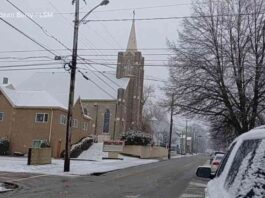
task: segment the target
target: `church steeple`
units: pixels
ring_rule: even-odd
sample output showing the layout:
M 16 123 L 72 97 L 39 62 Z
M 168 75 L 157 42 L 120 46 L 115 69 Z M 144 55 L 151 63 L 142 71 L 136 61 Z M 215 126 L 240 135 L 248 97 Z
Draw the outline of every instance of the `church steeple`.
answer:
M 123 111 L 124 111 L 126 119 L 124 125 L 126 132 L 130 129 L 137 129 L 141 127 L 142 119 L 142 115 L 143 105 L 142 101 L 143 97 L 144 73 L 144 58 L 141 53 L 137 48 L 137 44 L 135 26 L 135 11 L 134 15 L 130 34 L 126 52 L 119 52 L 118 57 L 117 69 L 116 76 L 118 79 L 125 78 L 129 78 L 129 83 L 127 88 L 124 94 L 125 99 L 124 102 L 125 107 Z
M 126 52 L 131 52 L 133 53 L 137 52 L 137 41 L 136 37 L 135 22 L 135 10 L 133 13 L 133 20 L 130 34 L 128 43 Z

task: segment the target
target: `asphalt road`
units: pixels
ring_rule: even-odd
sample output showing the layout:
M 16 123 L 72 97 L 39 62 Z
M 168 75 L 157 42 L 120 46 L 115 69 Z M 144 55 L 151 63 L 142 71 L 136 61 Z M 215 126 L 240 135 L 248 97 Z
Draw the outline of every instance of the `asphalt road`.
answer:
M 199 155 L 197 156 L 187 157 L 145 165 L 135 167 L 112 172 L 97 176 L 89 176 L 67 177 L 40 175 L 23 174 L 13 173 L 0 173 L 0 181 L 11 181 L 19 185 L 19 188 L 11 192 L 0 194 L 0 197 L 16 198 L 170 198 L 187 197 L 195 195 L 203 194 L 203 184 L 201 187 L 200 182 L 205 183 L 207 181 L 199 181 L 194 175 L 197 166 L 204 164 L 207 159 L 204 155 Z M 189 190 L 189 194 L 185 194 L 192 184 L 196 184 L 194 190 Z M 196 183 L 192 182 L 196 179 Z

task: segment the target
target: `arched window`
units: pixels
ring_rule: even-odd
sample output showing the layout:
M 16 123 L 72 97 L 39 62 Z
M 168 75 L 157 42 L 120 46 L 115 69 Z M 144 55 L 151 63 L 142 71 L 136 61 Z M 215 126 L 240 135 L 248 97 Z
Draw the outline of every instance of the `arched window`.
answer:
M 110 111 L 111 110 L 107 109 L 104 114 L 104 122 L 103 129 L 103 133 L 109 133 L 110 119 Z

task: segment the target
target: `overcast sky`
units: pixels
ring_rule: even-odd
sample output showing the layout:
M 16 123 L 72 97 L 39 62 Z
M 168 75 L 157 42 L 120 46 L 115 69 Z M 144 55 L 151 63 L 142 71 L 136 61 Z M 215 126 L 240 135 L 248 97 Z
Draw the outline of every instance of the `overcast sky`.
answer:
M 84 49 L 92 49 L 79 51 L 79 55 L 85 55 L 84 57 L 100 63 L 108 63 L 114 68 L 117 61 L 117 54 L 119 50 L 102 50 L 105 49 L 122 49 L 126 48 L 131 26 L 131 20 L 124 22 L 90 22 L 85 25 L 80 26 L 79 48 Z M 165 49 L 157 50 L 157 48 L 167 48 L 166 43 L 167 39 L 172 41 L 177 40 L 177 32 L 181 27 L 181 20 L 158 20 L 154 21 L 136 21 L 136 27 L 138 47 L 146 59 L 146 66 L 145 70 L 147 79 L 167 79 L 168 75 L 167 68 L 159 67 L 149 67 L 149 65 L 161 65 L 166 64 L 167 55 L 148 55 L 151 54 L 167 54 L 170 52 Z M 132 18 L 134 8 L 136 11 L 136 18 L 150 18 L 178 16 L 190 16 L 191 1 L 185 0 L 110 0 L 110 4 L 99 8 L 90 15 L 88 19 L 111 19 Z M 24 11 L 33 15 L 33 19 L 66 45 L 72 48 L 72 44 L 74 8 L 70 0 L 9 0 Z M 12 64 L 30 64 L 38 62 L 45 63 L 55 63 L 45 57 L 34 61 L 28 60 L 2 59 L 8 57 L 23 57 L 48 56 L 52 59 L 53 55 L 47 52 L 7 53 L 1 51 L 28 50 L 40 50 L 41 48 L 2 22 L 0 20 L 0 30 L 1 34 L 0 41 L 0 66 L 6 66 Z M 28 19 L 17 15 L 18 11 L 7 2 L 2 0 L 0 4 L 0 16 L 17 27 L 30 36 L 50 49 L 63 49 L 63 47 L 53 40 L 45 35 L 40 29 Z M 0 76 L 6 75 L 15 84 L 27 77 L 31 72 L 12 71 L 7 74 L 1 71 Z M 98 4 L 101 0 L 87 0 L 87 5 L 81 0 L 81 17 L 94 6 Z M 70 55 L 69 51 L 54 51 L 59 55 Z M 96 66 L 99 70 L 109 70 L 109 68 Z M 145 83 L 159 85 L 154 81 L 145 81 Z M 41 18 L 39 13 L 44 14 Z
M 117 59 L 117 53 L 124 50 L 112 50 L 115 49 L 126 49 L 132 21 L 124 22 L 90 22 L 85 25 L 80 25 L 79 38 L 79 48 L 88 50 L 80 50 L 79 55 L 85 58 L 101 63 L 108 63 L 113 69 L 97 65 L 93 65 L 99 70 L 115 70 Z M 142 52 L 145 59 L 145 79 L 168 80 L 168 69 L 165 67 L 150 67 L 150 65 L 163 65 L 167 63 L 168 53 L 166 40 L 177 41 L 177 31 L 181 29 L 182 20 L 177 20 L 136 21 L 136 27 L 138 48 Z M 36 71 L 21 71 L 3 72 L 2 69 L 12 69 L 5 67 L 10 65 L 33 64 L 40 63 L 40 67 L 55 67 L 54 63 L 61 67 L 62 63 L 54 60 L 54 55 L 44 51 L 17 53 L 19 52 L 6 52 L 9 51 L 42 50 L 43 49 L 8 26 L 4 22 L 0 21 L 0 68 L 0 77 L 1 81 L 4 76 L 9 77 L 9 82 L 17 85 Z M 90 15 L 88 19 L 123 19 L 132 18 L 134 9 L 136 13 L 136 18 L 155 18 L 164 17 L 187 16 L 191 16 L 191 0 L 110 0 L 110 4 L 99 8 Z M 47 30 L 51 34 L 61 41 L 65 45 L 72 49 L 73 37 L 73 31 L 74 7 L 71 3 L 71 0 L 9 0 L 23 11 L 32 15 L 34 20 Z M 28 19 L 20 15 L 18 11 L 5 0 L 1 0 L 0 5 L 0 16 L 49 49 L 65 49 L 61 45 L 45 35 L 40 29 Z M 81 17 L 102 0 L 87 0 L 87 5 L 81 0 L 80 14 Z M 145 84 L 154 84 L 157 88 L 157 94 L 163 97 L 161 92 L 158 88 L 164 85 L 160 82 L 146 80 Z M 52 51 L 57 55 L 63 56 L 72 54 L 66 50 Z M 183 118 L 182 125 L 185 126 L 185 118 Z M 65 70 L 61 69 L 56 72 L 62 72 Z M 165 54 L 163 55 L 149 55 L 151 54 Z M 39 55 L 42 57 L 36 59 Z M 28 57 L 34 58 L 24 59 Z M 25 69 L 26 67 L 20 68 Z

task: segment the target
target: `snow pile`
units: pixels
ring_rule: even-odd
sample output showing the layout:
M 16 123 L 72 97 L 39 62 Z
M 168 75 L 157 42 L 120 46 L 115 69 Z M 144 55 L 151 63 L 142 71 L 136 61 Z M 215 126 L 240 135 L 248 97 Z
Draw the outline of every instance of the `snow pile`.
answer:
M 0 183 L 0 193 L 3 192 L 11 191 L 11 189 L 7 189 L 3 183 Z
M 86 160 L 98 161 L 101 161 L 103 157 L 107 157 L 108 155 L 108 153 L 107 152 L 103 152 L 103 143 L 94 143 L 87 151 L 83 151 L 81 155 L 77 158 L 79 159 Z

